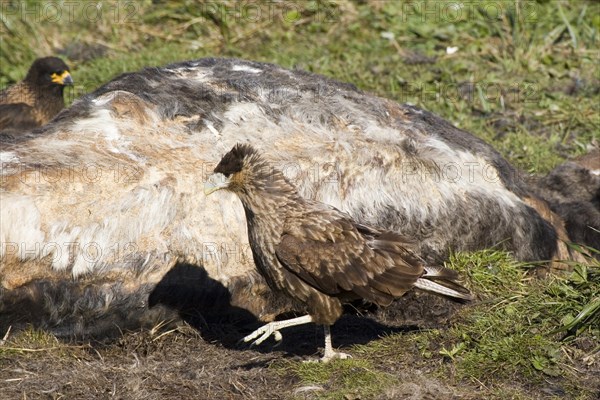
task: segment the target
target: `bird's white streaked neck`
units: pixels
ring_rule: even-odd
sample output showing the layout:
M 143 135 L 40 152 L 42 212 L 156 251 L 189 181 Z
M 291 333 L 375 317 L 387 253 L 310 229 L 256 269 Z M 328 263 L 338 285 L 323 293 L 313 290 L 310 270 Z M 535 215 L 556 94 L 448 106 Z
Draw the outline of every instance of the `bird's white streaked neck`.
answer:
M 266 164 L 262 164 L 260 168 L 253 168 L 248 170 L 243 190 L 239 191 L 238 195 L 244 206 L 255 214 L 260 214 L 271 213 L 283 207 L 292 207 L 302 202 L 302 198 L 295 187 L 285 177 L 282 172 L 274 168 L 266 168 Z

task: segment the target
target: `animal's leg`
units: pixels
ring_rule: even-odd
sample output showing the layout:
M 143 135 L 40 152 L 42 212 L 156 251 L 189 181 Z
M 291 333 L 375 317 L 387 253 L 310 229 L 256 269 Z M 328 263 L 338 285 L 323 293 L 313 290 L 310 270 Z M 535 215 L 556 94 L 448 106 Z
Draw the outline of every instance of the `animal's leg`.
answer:
M 293 326 L 305 324 L 309 323 L 313 321 L 312 317 L 309 314 L 304 316 L 295 318 L 281 321 L 275 321 L 267 324 L 261 327 L 245 337 L 243 339 L 244 342 L 248 342 L 252 341 L 252 344 L 257 345 L 261 343 L 265 340 L 270 336 L 273 335 L 277 341 L 280 341 L 282 337 L 278 330 Z
M 330 329 L 330 325 L 324 325 L 325 345 L 324 356 L 319 360 L 322 362 L 328 362 L 334 359 L 346 359 L 351 358 L 351 355 L 344 353 L 335 351 L 332 346 L 332 342 Z

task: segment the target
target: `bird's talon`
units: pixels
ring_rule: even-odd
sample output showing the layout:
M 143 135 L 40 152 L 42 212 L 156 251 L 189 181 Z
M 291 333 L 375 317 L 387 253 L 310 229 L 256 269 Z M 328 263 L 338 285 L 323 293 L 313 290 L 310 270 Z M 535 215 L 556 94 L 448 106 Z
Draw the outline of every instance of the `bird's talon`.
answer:
M 315 363 L 321 362 L 321 359 L 314 359 L 310 358 L 312 359 L 302 360 L 302 363 L 310 364 Z
M 313 358 L 301 361 L 304 363 L 327 363 L 333 360 L 344 360 L 354 358 L 349 354 L 341 352 L 332 352 L 334 353 L 327 354 L 320 358 L 314 359 Z
M 335 353 L 325 355 L 320 359 L 318 360 L 319 362 L 326 363 L 333 360 L 344 360 L 352 358 L 353 357 L 349 354 L 341 352 L 333 352 Z
M 253 332 L 242 339 L 245 342 L 252 342 L 251 345 L 259 345 L 267 339 L 272 335 L 277 342 L 281 341 L 282 337 L 281 333 L 275 328 L 278 328 L 270 323 L 259 328 Z

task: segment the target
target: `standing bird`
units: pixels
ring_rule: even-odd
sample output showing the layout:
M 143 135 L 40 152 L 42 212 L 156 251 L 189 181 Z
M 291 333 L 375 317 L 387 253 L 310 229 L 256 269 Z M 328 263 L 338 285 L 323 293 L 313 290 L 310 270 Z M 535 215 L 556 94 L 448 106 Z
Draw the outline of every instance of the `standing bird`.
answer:
M 64 108 L 63 90 L 66 85 L 73 85 L 73 80 L 69 72 L 69 67 L 59 58 L 53 57 L 37 58 L 30 68 L 24 80 L 0 92 L 0 131 L 8 129 L 18 131 L 28 130 L 45 124 L 49 121 Z
M 221 160 L 205 184 L 204 190 L 207 195 L 217 190 L 225 189 L 236 194 L 242 202 L 247 220 L 249 240 L 255 264 L 271 288 L 282 292 L 305 306 L 309 315 L 287 320 L 268 323 L 244 338 L 245 342 L 261 343 L 273 334 L 278 341 L 281 337 L 279 329 L 312 322 L 323 325 L 325 334 L 324 362 L 337 358 L 348 358 L 347 354 L 334 352 L 331 342 L 330 326 L 342 315 L 342 303 L 363 298 L 384 307 L 414 287 L 459 300 L 466 301 L 473 299 L 471 293 L 457 282 L 458 274 L 446 268 L 429 266 L 408 248 L 410 241 L 395 232 L 383 231 L 354 222 L 349 215 L 323 203 L 303 198 L 280 171 L 270 168 L 263 158 L 249 145 L 237 144 Z

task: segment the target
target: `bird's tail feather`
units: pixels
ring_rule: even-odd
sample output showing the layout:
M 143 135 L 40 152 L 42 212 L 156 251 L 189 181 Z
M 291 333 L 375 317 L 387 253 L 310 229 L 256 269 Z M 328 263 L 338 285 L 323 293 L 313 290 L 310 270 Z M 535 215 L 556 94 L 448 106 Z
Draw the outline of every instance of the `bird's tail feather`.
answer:
M 425 271 L 425 275 L 422 277 L 432 280 L 445 280 L 454 281 L 459 279 L 460 277 L 457 271 L 445 267 L 439 266 L 432 266 L 428 265 L 424 267 Z
M 442 267 L 433 267 L 427 266 L 425 275 L 418 279 L 415 284 L 415 287 L 425 291 L 452 298 L 453 299 L 461 301 L 470 301 L 474 299 L 474 297 L 468 289 L 459 283 L 457 281 L 459 277 L 455 271 Z

